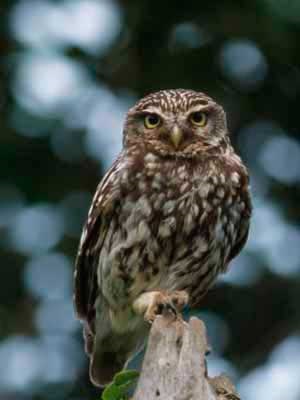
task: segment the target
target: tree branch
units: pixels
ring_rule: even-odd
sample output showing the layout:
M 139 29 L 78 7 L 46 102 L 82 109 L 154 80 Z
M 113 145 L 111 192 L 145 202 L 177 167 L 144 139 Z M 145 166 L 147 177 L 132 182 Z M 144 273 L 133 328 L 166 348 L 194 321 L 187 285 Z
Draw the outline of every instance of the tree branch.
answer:
M 187 323 L 180 318 L 175 319 L 171 314 L 162 316 L 158 316 L 155 320 L 151 329 L 146 352 L 141 373 L 133 399 L 136 400 L 206 400 L 238 400 L 239 398 L 233 385 L 227 377 L 223 375 L 213 378 L 207 376 L 205 356 L 208 350 L 205 325 L 202 321 L 194 317 Z

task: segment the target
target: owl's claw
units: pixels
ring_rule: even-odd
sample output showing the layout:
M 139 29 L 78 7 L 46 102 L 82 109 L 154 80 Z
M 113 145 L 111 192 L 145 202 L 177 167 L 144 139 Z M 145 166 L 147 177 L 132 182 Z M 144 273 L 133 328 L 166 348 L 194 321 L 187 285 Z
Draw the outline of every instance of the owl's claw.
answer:
M 144 293 L 134 302 L 133 307 L 134 311 L 139 314 L 143 314 L 144 318 L 147 322 L 152 323 L 157 315 L 162 315 L 172 313 L 176 319 L 181 311 L 188 302 L 188 296 L 187 292 L 183 291 L 175 291 L 171 292 L 161 291 L 152 291 Z

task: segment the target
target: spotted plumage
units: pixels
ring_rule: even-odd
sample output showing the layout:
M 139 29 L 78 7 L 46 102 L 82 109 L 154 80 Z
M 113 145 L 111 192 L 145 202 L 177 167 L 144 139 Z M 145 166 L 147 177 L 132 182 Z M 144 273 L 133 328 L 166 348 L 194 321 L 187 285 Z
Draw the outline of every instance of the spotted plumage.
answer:
M 79 318 L 83 321 L 86 349 L 91 359 L 90 374 L 92 381 L 97 385 L 106 383 L 142 346 L 149 328 L 137 311 L 149 296 L 143 294 L 153 292 L 152 303 L 159 292 L 185 290 L 189 295 L 189 304 L 195 307 L 214 282 L 219 273 L 226 271 L 229 263 L 241 250 L 247 239 L 251 209 L 247 171 L 231 146 L 227 130 L 225 114 L 221 106 L 203 93 L 180 89 L 163 91 L 151 94 L 138 102 L 128 113 L 124 127 L 124 146 L 121 153 L 98 187 L 83 231 L 77 259 L 75 277 L 75 303 Z

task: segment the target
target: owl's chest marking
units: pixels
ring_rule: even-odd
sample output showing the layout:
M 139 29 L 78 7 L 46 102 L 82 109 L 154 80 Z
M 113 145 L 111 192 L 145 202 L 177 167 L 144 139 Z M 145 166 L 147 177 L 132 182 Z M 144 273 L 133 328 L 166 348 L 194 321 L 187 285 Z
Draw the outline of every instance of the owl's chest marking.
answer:
M 201 281 L 205 287 L 208 279 L 213 280 L 219 270 L 223 269 L 232 245 L 236 238 L 243 203 L 238 199 L 235 188 L 239 183 L 238 174 L 228 178 L 222 173 L 218 175 L 213 164 L 209 169 L 209 173 L 193 170 L 187 165 L 175 162 L 158 163 L 155 155 L 148 153 L 144 158 L 144 168 L 130 174 L 126 170 L 121 174 L 120 185 L 121 199 L 117 213 L 111 224 L 100 259 L 105 276 L 110 277 L 111 283 L 109 291 L 115 291 L 117 296 L 125 287 L 128 295 L 134 297 L 143 291 L 160 287 L 170 289 L 184 288 L 188 290 L 193 284 L 201 292 Z M 115 285 L 119 278 L 121 287 Z

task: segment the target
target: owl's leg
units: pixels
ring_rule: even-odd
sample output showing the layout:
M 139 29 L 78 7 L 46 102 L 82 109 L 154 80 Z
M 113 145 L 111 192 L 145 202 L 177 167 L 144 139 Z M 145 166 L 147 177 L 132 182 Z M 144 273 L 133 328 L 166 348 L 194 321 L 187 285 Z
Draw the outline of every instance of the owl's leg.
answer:
M 107 301 L 100 294 L 97 299 L 96 304 L 96 313 L 94 325 L 95 329 L 94 334 L 90 334 L 86 328 L 84 331 L 86 350 L 90 358 L 90 378 L 94 385 L 102 387 L 112 381 L 115 374 L 123 369 L 130 358 L 140 350 L 144 343 L 149 328 L 145 322 L 133 313 L 130 306 L 126 309 L 117 311 L 112 309 Z
M 189 297 L 186 291 L 174 291 L 170 292 L 164 291 L 150 291 L 142 294 L 134 301 L 133 306 L 134 311 L 138 314 L 144 315 L 144 319 L 149 322 L 152 323 L 157 315 L 163 314 L 166 311 L 171 311 L 176 317 L 188 302 Z

